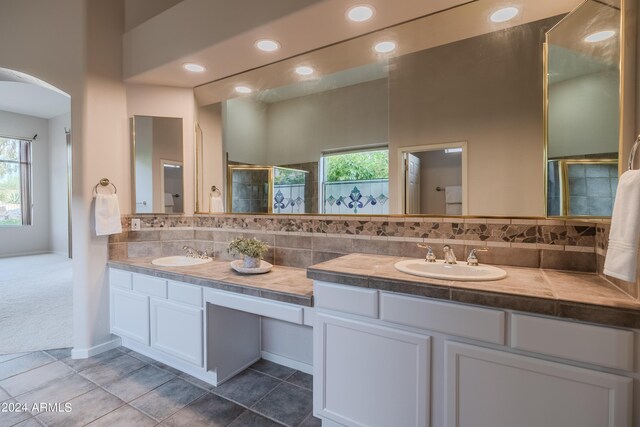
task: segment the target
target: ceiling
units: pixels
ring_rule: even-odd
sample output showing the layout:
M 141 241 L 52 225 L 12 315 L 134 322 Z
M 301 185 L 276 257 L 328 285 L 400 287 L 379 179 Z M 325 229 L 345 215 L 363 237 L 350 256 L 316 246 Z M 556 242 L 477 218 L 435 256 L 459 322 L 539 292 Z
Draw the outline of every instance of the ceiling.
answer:
M 484 0 L 365 0 L 377 10 L 374 19 L 356 24 L 345 19 L 345 13 L 351 6 L 363 3 L 357 0 L 241 0 L 228 1 L 213 0 L 185 0 L 146 21 L 123 35 L 124 56 L 124 72 L 125 82 L 182 87 L 193 87 L 302 54 L 326 46 L 426 15 L 468 3 L 473 3 Z M 267 38 L 278 40 L 282 46 L 277 52 L 267 53 L 259 51 L 254 47 L 256 40 Z M 203 73 L 188 73 L 181 66 L 186 62 L 195 62 L 203 65 L 208 69 Z
M 43 81 L 29 75 L 12 70 L 0 68 L 0 111 L 4 111 L 32 116 L 47 119 L 66 113 L 70 111 L 70 97 L 65 93 L 50 85 Z

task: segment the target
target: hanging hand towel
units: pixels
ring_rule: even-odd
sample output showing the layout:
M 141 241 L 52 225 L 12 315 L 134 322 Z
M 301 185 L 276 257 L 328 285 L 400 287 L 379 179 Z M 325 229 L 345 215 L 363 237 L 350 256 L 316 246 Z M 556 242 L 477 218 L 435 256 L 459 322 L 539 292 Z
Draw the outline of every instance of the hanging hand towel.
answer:
M 612 216 L 608 247 L 604 268 L 604 274 L 629 282 L 635 282 L 637 278 L 638 247 L 640 240 L 640 171 L 636 170 L 624 172 L 620 178 Z
M 446 186 L 445 189 L 445 202 L 448 203 L 462 203 L 462 187 L 460 186 Z
M 224 209 L 222 199 L 222 197 L 218 195 L 211 193 L 210 196 L 210 207 L 209 212 L 212 213 L 224 213 Z
M 95 202 L 95 211 L 96 233 L 97 236 L 116 234 L 121 233 L 122 229 L 120 213 L 118 199 L 116 194 L 97 194 Z

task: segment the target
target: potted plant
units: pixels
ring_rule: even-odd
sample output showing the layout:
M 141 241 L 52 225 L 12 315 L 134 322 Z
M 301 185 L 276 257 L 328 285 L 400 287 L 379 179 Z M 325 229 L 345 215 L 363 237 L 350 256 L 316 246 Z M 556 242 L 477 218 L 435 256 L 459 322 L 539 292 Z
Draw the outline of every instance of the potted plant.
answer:
M 235 238 L 229 245 L 227 252 L 233 254 L 239 254 L 243 255 L 243 268 L 256 268 L 260 267 L 264 254 L 269 250 L 269 246 L 265 243 L 255 238 L 248 239 L 244 238 Z

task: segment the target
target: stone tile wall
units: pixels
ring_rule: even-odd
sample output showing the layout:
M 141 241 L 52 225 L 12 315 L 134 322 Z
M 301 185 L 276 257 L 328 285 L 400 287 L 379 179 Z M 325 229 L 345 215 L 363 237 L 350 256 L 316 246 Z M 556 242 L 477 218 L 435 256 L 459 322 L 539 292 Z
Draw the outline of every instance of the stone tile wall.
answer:
M 110 258 L 115 259 L 130 257 L 175 255 L 182 253 L 181 246 L 190 245 L 202 250 L 213 249 L 216 256 L 225 259 L 232 258 L 225 252 L 229 241 L 236 237 L 255 237 L 268 243 L 272 247 L 265 260 L 275 264 L 304 268 L 310 265 L 354 252 L 412 257 L 424 257 L 425 250 L 417 247 L 417 242 L 431 245 L 440 259 L 444 245 L 451 245 L 458 259 L 464 260 L 470 249 L 478 247 L 487 247 L 491 250 L 478 254 L 482 263 L 588 272 L 596 272 L 598 266 L 596 254 L 597 228 L 601 223 L 527 219 L 401 217 L 366 217 L 207 215 L 186 216 L 172 215 L 138 215 L 142 220 L 142 231 L 130 231 L 130 216 L 123 216 L 123 233 L 110 238 Z

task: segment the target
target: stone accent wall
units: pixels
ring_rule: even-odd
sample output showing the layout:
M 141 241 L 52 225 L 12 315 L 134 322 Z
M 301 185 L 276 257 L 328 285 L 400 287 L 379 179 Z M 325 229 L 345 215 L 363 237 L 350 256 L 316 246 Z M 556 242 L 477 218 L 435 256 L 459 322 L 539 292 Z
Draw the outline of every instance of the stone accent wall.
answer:
M 417 243 L 425 243 L 432 246 L 438 257 L 442 259 L 442 249 L 446 244 L 453 248 L 458 259 L 464 260 L 471 248 L 487 247 L 491 250 L 478 254 L 482 263 L 588 272 L 596 272 L 598 265 L 596 256 L 597 228 L 602 223 L 534 219 L 398 217 L 353 217 L 250 215 L 225 215 L 149 215 L 123 216 L 123 234 L 110 237 L 110 258 L 115 259 L 131 257 L 176 255 L 182 253 L 181 246 L 190 245 L 202 250 L 213 249 L 217 257 L 224 259 L 232 258 L 225 252 L 229 241 L 236 237 L 255 237 L 268 243 L 272 248 L 265 260 L 275 264 L 302 268 L 353 252 L 413 257 L 424 257 L 425 250 L 417 247 Z M 135 232 L 129 230 L 131 217 L 141 218 L 142 230 Z

